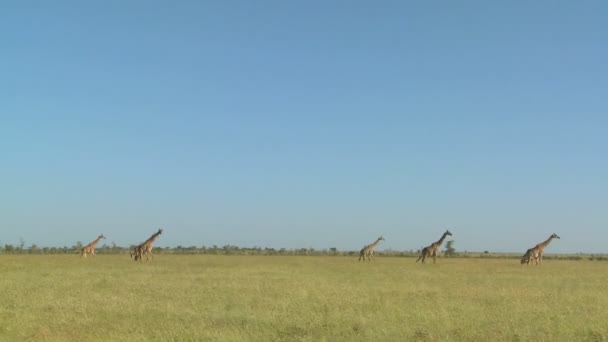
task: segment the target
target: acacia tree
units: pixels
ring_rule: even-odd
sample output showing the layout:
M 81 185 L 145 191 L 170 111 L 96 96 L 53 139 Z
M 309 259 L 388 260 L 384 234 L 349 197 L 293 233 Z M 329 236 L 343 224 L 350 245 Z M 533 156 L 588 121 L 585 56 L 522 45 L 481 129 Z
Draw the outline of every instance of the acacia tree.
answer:
M 444 252 L 446 256 L 452 256 L 455 254 L 454 241 L 455 240 L 450 240 L 446 242 L 446 247 Z

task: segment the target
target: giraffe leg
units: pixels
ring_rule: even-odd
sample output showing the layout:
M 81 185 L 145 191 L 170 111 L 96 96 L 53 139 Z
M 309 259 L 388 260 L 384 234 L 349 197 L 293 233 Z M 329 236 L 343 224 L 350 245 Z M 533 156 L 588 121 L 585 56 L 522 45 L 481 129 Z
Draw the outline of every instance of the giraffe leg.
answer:
M 422 259 L 424 263 L 424 259 L 423 257 L 425 252 L 423 248 L 421 251 L 421 253 L 419 257 L 416 261 L 417 264 L 418 262 L 418 261 Z

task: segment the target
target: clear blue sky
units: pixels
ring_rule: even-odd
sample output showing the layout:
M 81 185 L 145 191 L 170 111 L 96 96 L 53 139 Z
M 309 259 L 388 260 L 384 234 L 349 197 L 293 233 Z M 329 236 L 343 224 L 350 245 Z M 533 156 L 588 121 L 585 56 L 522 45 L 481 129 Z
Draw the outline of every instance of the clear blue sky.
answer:
M 435 241 L 447 227 L 453 232 L 456 250 L 522 252 L 555 232 L 562 236 L 546 252 L 607 252 L 608 227 L 608 4 L 604 1 L 415 2 L 397 1 L 104 1 L 93 3 L 60 0 L 43 2 L 2 1 L 0 14 L 0 242 L 60 246 L 93 240 L 101 232 L 120 246 L 143 241 L 160 226 L 166 230 L 157 242 L 159 246 L 222 245 L 356 249 L 382 235 L 387 239 L 380 249 L 414 250 Z

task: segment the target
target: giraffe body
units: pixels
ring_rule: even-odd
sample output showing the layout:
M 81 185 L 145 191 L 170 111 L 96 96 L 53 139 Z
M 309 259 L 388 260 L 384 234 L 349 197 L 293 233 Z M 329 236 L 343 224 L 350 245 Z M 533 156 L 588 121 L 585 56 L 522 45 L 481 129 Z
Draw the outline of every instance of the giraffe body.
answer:
M 422 248 L 421 253 L 419 257 L 416 261 L 417 262 L 421 260 L 423 264 L 424 263 L 426 258 L 429 257 L 433 257 L 433 263 L 436 263 L 436 258 L 437 252 L 439 249 L 444 240 L 445 240 L 446 236 L 452 236 L 452 233 L 447 230 L 443 234 L 441 238 L 437 241 L 426 247 Z
M 96 245 L 101 239 L 105 239 L 105 236 L 102 234 L 98 236 L 98 238 L 86 245 L 81 248 L 81 257 L 85 257 L 86 258 L 89 254 L 93 256 L 95 256 L 95 249 Z
M 369 261 L 373 258 L 375 262 L 375 258 L 374 251 L 377 246 L 381 240 L 385 240 L 384 239 L 381 235 L 376 241 L 371 244 L 365 246 L 361 249 L 358 261 L 364 260 L 362 261 L 365 261 L 367 257 L 368 262 Z
M 151 256 L 153 258 L 152 250 L 155 239 L 162 233 L 162 229 L 160 229 L 155 233 L 147 240 L 143 243 L 135 247 L 133 253 L 131 253 L 131 257 L 134 257 L 134 261 L 140 260 L 140 262 L 145 254 L 148 261 Z
M 525 264 L 524 263 L 524 259 L 528 260 L 525 263 L 528 264 L 532 261 L 534 261 L 534 264 L 537 265 L 542 264 L 542 260 L 544 255 L 544 250 L 550 243 L 554 239 L 561 239 L 557 234 L 553 233 L 548 239 L 538 244 L 532 248 L 530 248 L 522 258 L 521 264 Z

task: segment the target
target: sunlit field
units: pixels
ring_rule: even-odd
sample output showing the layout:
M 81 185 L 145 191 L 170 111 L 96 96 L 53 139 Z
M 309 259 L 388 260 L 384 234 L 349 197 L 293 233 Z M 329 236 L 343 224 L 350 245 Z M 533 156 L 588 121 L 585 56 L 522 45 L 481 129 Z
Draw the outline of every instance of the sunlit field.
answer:
M 84 259 L 74 255 L 1 255 L 0 260 L 0 340 L 73 341 L 157 341 L 217 340 L 222 341 L 354 341 L 605 341 L 608 337 L 608 262 L 546 260 L 542 266 L 522 266 L 515 259 L 438 259 L 438 263 L 416 264 L 413 258 L 377 258 L 376 262 L 363 263 L 349 257 L 231 256 L 157 255 L 153 261 L 136 263 L 127 256 L 105 255 Z

